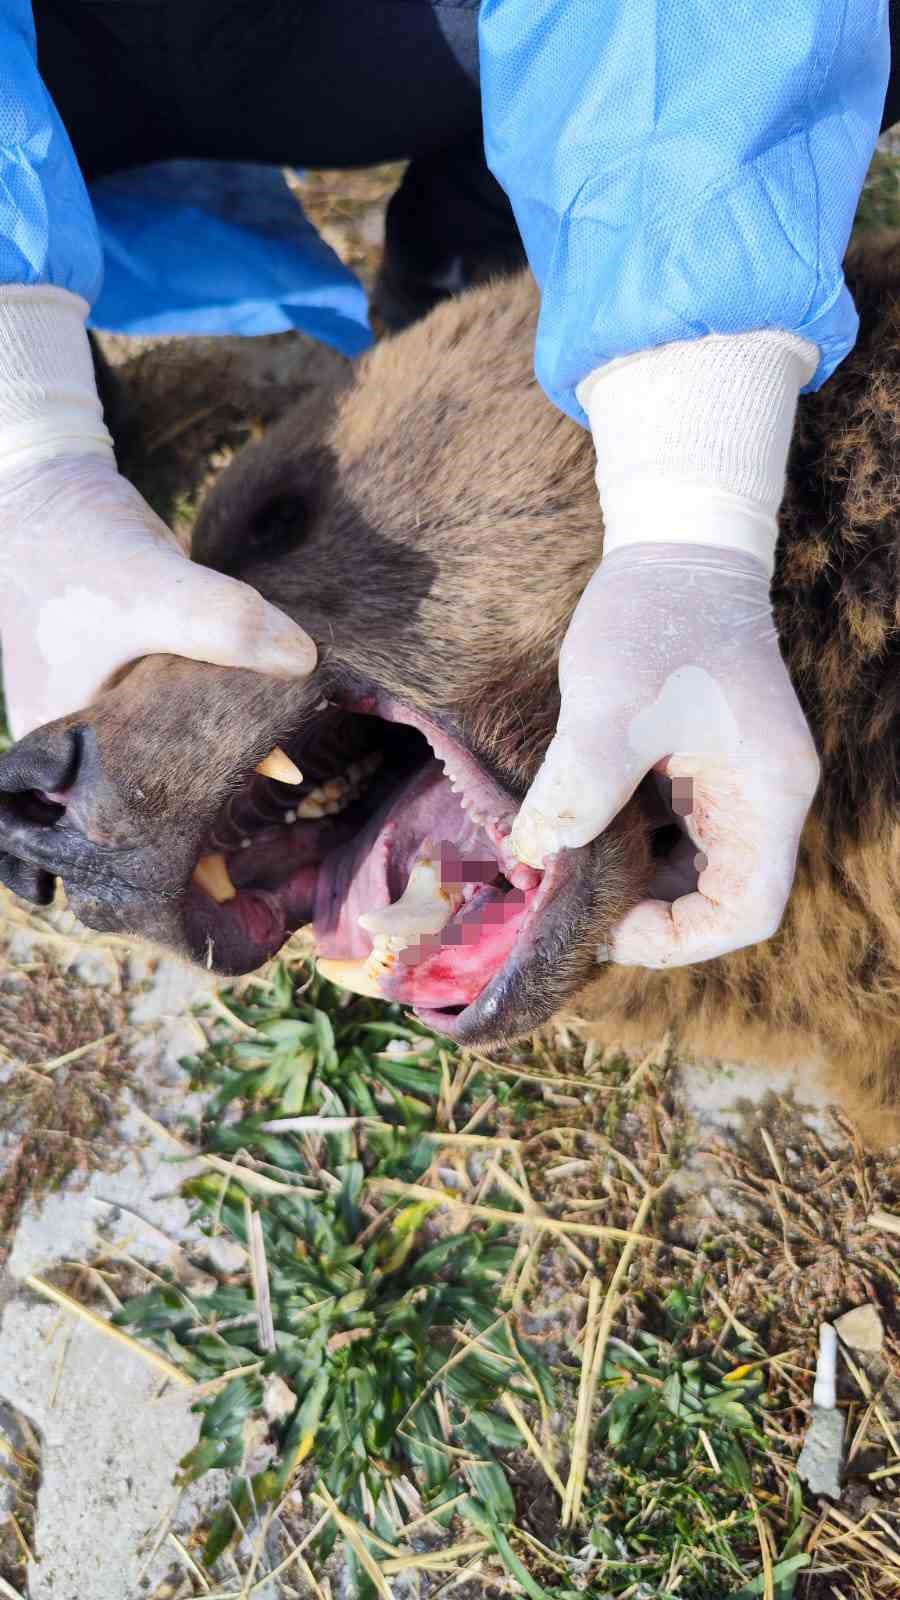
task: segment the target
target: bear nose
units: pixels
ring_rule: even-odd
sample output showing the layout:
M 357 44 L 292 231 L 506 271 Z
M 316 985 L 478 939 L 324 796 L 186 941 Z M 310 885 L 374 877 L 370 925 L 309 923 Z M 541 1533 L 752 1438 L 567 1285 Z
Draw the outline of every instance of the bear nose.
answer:
M 79 727 L 51 728 L 37 730 L 15 745 L 0 761 L 0 881 L 19 896 L 39 904 L 49 904 L 54 894 L 54 877 L 64 869 L 68 853 L 56 827 L 66 816 L 68 799 L 88 775 L 96 755 L 93 730 Z

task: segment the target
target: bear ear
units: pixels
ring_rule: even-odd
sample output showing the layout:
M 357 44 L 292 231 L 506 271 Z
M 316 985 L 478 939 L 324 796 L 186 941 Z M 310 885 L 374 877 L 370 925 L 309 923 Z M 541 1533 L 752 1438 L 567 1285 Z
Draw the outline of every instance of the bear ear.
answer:
M 240 452 L 215 484 L 201 508 L 192 536 L 191 552 L 194 560 L 236 577 L 258 560 L 271 558 L 297 548 L 310 532 L 333 468 L 327 449 L 314 449 L 298 455 L 279 440 L 277 429 L 270 437 Z
M 309 497 L 297 492 L 285 492 L 265 501 L 254 514 L 245 531 L 247 547 L 254 555 L 272 555 L 294 546 L 300 542 L 309 523 L 311 511 Z

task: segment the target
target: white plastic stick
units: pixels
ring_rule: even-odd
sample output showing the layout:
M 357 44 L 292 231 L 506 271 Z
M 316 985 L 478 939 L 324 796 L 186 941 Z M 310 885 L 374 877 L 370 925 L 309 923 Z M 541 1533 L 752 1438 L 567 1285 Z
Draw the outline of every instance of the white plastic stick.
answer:
M 833 1409 L 836 1405 L 836 1371 L 837 1337 L 835 1329 L 830 1323 L 822 1323 L 819 1330 L 819 1345 L 816 1374 L 813 1396 L 813 1405 L 825 1409 Z

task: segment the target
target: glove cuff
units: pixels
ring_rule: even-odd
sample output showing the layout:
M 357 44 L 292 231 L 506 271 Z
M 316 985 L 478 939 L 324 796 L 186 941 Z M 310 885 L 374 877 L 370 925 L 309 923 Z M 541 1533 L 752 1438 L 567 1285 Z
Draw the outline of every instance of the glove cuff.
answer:
M 773 570 L 778 510 L 783 494 L 786 464 L 799 390 L 815 373 L 820 353 L 814 343 L 775 329 L 736 335 L 710 335 L 694 341 L 672 343 L 609 363 L 583 380 L 576 393 L 589 418 L 597 455 L 596 479 L 604 518 L 604 552 L 629 544 L 660 541 L 710 544 L 747 551 Z
M 113 460 L 112 441 L 103 421 L 86 330 L 87 302 L 68 291 L 50 286 L 0 286 L 0 474 L 62 455 L 101 454 Z

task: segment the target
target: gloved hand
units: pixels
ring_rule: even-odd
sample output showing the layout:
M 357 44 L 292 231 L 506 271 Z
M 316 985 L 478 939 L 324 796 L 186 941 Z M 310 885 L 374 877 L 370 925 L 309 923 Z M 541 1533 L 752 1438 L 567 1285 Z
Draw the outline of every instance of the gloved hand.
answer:
M 609 953 L 613 961 L 657 967 L 702 960 L 768 937 L 777 928 L 792 882 L 800 833 L 818 781 L 818 764 L 813 743 L 781 657 L 770 608 L 768 573 L 755 556 L 709 546 L 650 543 L 612 550 L 591 579 L 570 625 L 560 660 L 562 707 L 556 736 L 514 828 L 514 847 L 523 858 L 535 863 L 550 836 L 554 845 L 579 846 L 602 832 L 651 769 L 670 781 L 672 808 L 681 819 L 687 838 L 662 867 L 649 899 L 632 910 L 618 926 Z
M 89 703 L 112 673 L 144 654 L 161 652 L 283 676 L 304 676 L 315 666 L 316 646 L 301 629 L 244 583 L 189 561 L 163 522 L 116 469 L 112 458 L 90 454 L 50 459 L 18 472 L 0 472 L 0 635 L 8 712 L 12 733 L 18 738 L 38 725 Z
M 8 715 L 14 737 L 89 702 L 112 674 L 144 653 L 166 652 L 279 676 L 305 676 L 315 665 L 316 647 L 304 632 L 247 585 L 188 561 L 171 533 L 132 486 L 118 474 L 97 398 L 83 320 L 86 307 L 64 290 L 23 288 L 0 291 L 0 626 Z
M 800 383 L 814 371 L 816 348 L 778 333 L 763 333 L 669 347 L 611 365 L 580 387 L 598 449 L 598 480 L 606 527 L 604 558 L 576 609 L 560 655 L 561 711 L 556 735 L 516 821 L 510 843 L 521 858 L 536 866 L 558 848 L 581 846 L 602 832 L 649 772 L 680 820 L 685 836 L 657 873 L 651 896 L 627 914 L 598 958 L 656 968 L 704 960 L 769 937 L 779 924 L 792 883 L 800 834 L 819 779 L 816 750 L 778 649 L 769 591 L 786 455 Z

